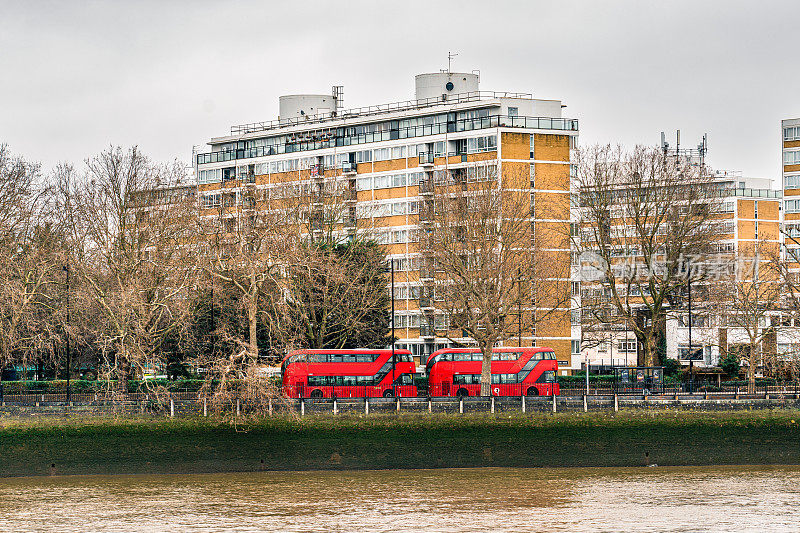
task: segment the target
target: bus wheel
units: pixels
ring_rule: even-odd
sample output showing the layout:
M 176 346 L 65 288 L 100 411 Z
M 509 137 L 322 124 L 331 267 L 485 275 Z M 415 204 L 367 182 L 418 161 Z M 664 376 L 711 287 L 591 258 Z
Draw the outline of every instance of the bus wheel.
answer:
M 388 390 L 384 392 L 383 397 L 388 398 L 393 397 L 393 393 L 392 390 Z
M 535 387 L 530 387 L 527 391 L 526 395 L 529 396 L 538 396 L 539 394 L 539 392 L 537 388 Z
M 310 395 L 310 398 L 313 398 L 318 399 L 323 397 L 323 394 L 321 390 L 317 389 L 315 390 L 313 390 Z
M 467 397 L 469 396 L 469 392 L 465 389 L 462 388 L 457 391 L 457 396 L 460 397 Z

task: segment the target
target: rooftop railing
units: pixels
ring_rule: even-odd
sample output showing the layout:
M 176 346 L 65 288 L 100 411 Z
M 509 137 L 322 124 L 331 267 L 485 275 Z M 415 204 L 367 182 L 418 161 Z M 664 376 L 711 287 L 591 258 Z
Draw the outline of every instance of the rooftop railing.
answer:
M 729 188 L 731 189 L 726 189 L 722 195 L 764 198 L 783 198 L 783 192 L 779 190 L 750 188 Z
M 386 113 L 411 110 L 446 104 L 454 104 L 502 98 L 532 99 L 532 94 L 528 93 L 481 91 L 476 91 L 415 100 L 410 100 L 336 111 L 331 113 L 308 115 L 301 118 L 290 118 L 231 126 L 231 135 L 243 135 L 249 133 L 300 125 L 304 125 L 344 119 L 362 117 Z

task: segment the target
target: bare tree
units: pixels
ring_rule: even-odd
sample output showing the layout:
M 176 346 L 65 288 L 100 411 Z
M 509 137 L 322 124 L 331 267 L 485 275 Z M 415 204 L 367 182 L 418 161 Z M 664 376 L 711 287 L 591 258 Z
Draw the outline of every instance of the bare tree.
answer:
M 539 322 L 558 315 L 567 319 L 570 296 L 569 259 L 555 260 L 549 249 L 557 248 L 558 232 L 536 228 L 532 220 L 531 195 L 526 185 L 521 189 L 504 186 L 493 169 L 481 172 L 459 172 L 447 176 L 437 184 L 432 203 L 427 201 L 421 214 L 422 226 L 421 245 L 436 272 L 435 293 L 449 320 L 449 329 L 465 333 L 475 341 L 482 352 L 481 395 L 489 395 L 490 385 L 492 348 L 499 342 L 514 339 L 522 330 L 529 331 Z M 567 240 L 560 248 L 570 246 Z M 434 213 L 423 212 L 432 208 Z M 509 185 L 515 181 L 508 177 Z
M 580 194 L 579 231 L 572 239 L 580 258 L 582 273 L 591 272 L 582 281 L 583 320 L 588 324 L 619 322 L 633 333 L 642 349 L 639 363 L 650 367 L 657 361 L 657 338 L 663 334 L 668 313 L 679 306 L 681 294 L 689 278 L 685 273 L 701 271 L 685 268 L 688 260 L 705 257 L 712 242 L 717 239 L 721 231 L 714 219 L 718 211 L 719 191 L 700 166 L 689 158 L 666 153 L 656 148 L 636 147 L 630 152 L 606 145 L 586 147 L 579 152 L 577 185 Z
M 385 253 L 374 242 L 361 240 L 362 236 L 344 243 L 326 243 L 314 242 L 300 247 L 298 257 L 289 268 L 289 277 L 286 294 L 292 328 L 287 332 L 302 347 L 315 348 L 382 347 L 388 343 L 389 299 L 386 270 L 387 262 Z
M 59 247 L 57 232 L 48 216 L 48 204 L 49 190 L 40 183 L 39 166 L 14 157 L 5 145 L 0 145 L 0 371 L 7 365 L 14 362 L 27 366 L 32 360 L 52 351 L 52 323 L 50 319 L 54 309 L 54 284 L 59 282 L 57 254 Z
M 109 376 L 115 376 L 122 391 L 129 375 L 141 375 L 148 370 L 163 366 L 161 350 L 165 341 L 184 325 L 189 308 L 187 294 L 193 284 L 195 252 L 190 229 L 194 223 L 194 187 L 165 187 L 181 183 L 183 172 L 182 165 L 154 165 L 135 147 L 126 150 L 112 147 L 87 161 L 87 173 L 73 180 L 68 189 L 68 212 L 64 215 L 75 227 L 73 255 L 70 262 L 83 283 L 83 291 L 75 295 L 79 309 L 98 311 L 97 321 L 91 325 L 93 336 L 100 347 Z
M 738 356 L 747 364 L 748 393 L 755 392 L 755 377 L 757 368 L 763 365 L 763 349 L 766 339 L 775 336 L 779 322 L 779 314 L 784 294 L 780 265 L 776 261 L 777 244 L 760 241 L 755 243 L 752 250 L 740 251 L 735 272 L 716 281 L 710 285 L 710 301 L 714 303 L 724 325 L 729 328 L 728 337 L 740 332 L 746 342 L 739 344 Z

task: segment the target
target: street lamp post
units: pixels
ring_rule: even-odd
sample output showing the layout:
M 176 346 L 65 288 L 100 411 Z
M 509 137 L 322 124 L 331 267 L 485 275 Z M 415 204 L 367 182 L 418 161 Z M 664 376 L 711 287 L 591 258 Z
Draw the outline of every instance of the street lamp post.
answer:
M 391 301 L 391 331 L 392 369 L 392 378 L 393 396 L 397 398 L 396 381 L 396 365 L 395 342 L 395 305 L 394 282 L 394 262 L 391 258 L 389 259 L 390 265 L 390 271 Z
M 70 297 L 70 280 L 69 276 L 70 272 L 68 266 L 64 265 L 62 268 L 66 275 L 66 317 L 65 338 L 66 360 L 66 379 L 67 383 L 66 392 L 66 400 L 68 404 L 71 399 L 70 385 L 71 363 L 71 355 L 69 334 L 70 312 L 69 295 Z
M 688 331 L 689 353 L 690 362 L 689 375 L 689 393 L 693 395 L 693 356 L 692 333 L 692 310 L 691 287 L 691 274 L 688 268 L 688 262 L 687 264 L 687 281 L 688 303 Z
M 518 267 L 518 346 L 521 347 L 522 345 L 521 337 L 522 331 L 522 317 L 521 302 L 522 304 L 521 295 L 521 267 Z

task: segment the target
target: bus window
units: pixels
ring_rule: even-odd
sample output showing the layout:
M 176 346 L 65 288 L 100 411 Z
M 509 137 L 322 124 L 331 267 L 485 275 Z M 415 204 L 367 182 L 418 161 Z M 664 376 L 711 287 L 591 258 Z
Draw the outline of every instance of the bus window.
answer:
M 403 374 L 399 376 L 398 376 L 394 383 L 397 385 L 413 385 L 413 379 L 411 374 Z

